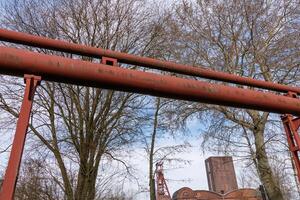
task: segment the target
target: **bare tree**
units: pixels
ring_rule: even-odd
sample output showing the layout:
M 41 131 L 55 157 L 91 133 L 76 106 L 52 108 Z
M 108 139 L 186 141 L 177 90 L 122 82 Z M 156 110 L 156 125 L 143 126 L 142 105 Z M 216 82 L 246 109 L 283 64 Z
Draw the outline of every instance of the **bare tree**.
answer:
M 173 59 L 192 65 L 196 65 L 262 80 L 276 82 L 284 84 L 295 84 L 299 73 L 299 19 L 299 1 L 213 1 L 197 0 L 199 1 L 184 1 L 174 5 L 176 13 L 170 26 L 169 41 L 173 51 Z M 210 106 L 198 104 L 189 104 L 184 107 L 189 108 L 191 115 L 199 111 L 208 110 L 210 111 L 199 113 L 201 120 L 207 120 L 207 132 L 204 136 L 204 140 L 208 146 L 212 146 L 225 153 L 240 152 L 245 158 L 249 158 L 256 167 L 260 180 L 265 187 L 271 200 L 282 200 L 283 196 L 279 182 L 276 178 L 270 164 L 270 151 L 268 155 L 269 144 L 274 144 L 283 138 L 277 132 L 267 132 L 268 127 L 273 127 L 276 117 L 268 113 L 251 110 L 243 110 L 217 106 Z
M 57 184 L 53 181 L 52 177 L 48 175 L 42 160 L 30 159 L 25 162 L 21 172 L 19 175 L 18 184 L 15 194 L 15 199 L 30 200 L 40 200 L 38 199 L 52 200 L 61 199 L 62 194 L 60 189 Z
M 191 144 L 185 141 L 179 144 L 171 145 L 165 145 L 159 144 L 159 140 L 162 140 L 168 136 L 175 137 L 177 125 L 170 117 L 170 110 L 174 109 L 170 107 L 174 101 L 160 98 L 155 98 L 154 102 L 149 105 L 153 104 L 153 108 L 151 108 L 150 115 L 149 125 L 149 133 L 148 133 L 148 128 L 145 128 L 142 140 L 143 145 L 147 155 L 148 160 L 149 186 L 150 200 L 155 200 L 155 167 L 156 163 L 163 162 L 165 161 L 173 166 L 180 164 L 188 164 L 190 161 L 183 158 L 176 157 L 176 153 L 177 154 L 187 151 Z
M 42 199 L 49 200 L 53 200 L 64 199 L 64 193 L 56 182 L 53 169 L 49 169 L 49 165 L 45 165 L 46 160 L 40 160 L 43 158 L 36 159 L 26 158 L 21 171 L 19 175 L 18 183 L 15 195 L 15 199 L 26 200 L 38 200 Z M 110 199 L 122 199 L 127 200 L 132 199 L 133 194 L 129 191 L 126 193 L 116 181 L 120 181 L 120 175 L 122 172 L 122 170 L 110 162 L 104 163 L 102 161 L 101 168 L 108 164 L 110 167 L 102 171 L 102 172 L 106 173 L 97 178 L 98 182 L 96 186 L 97 190 L 101 190 L 101 194 L 98 195 L 95 199 L 99 200 Z
M 101 161 L 105 158 L 116 160 L 122 163 L 129 173 L 131 168 L 119 157 L 119 153 L 130 147 L 140 133 L 143 122 L 140 117 L 142 107 L 146 98 L 138 95 L 92 88 L 55 83 L 43 82 L 36 94 L 33 116 L 30 126 L 30 132 L 38 139 L 33 146 L 35 150 L 44 153 L 48 152 L 48 159 L 54 159 L 59 172 L 54 180 L 64 193 L 64 198 L 69 200 L 78 199 L 93 199 L 97 196 L 96 185 L 98 175 L 103 171 L 99 168 Z M 151 10 L 145 10 L 144 1 L 134 0 L 58 0 L 50 1 L 23 0 L 8 2 L 5 8 L 6 12 L 3 24 L 12 29 L 53 38 L 66 40 L 76 43 L 87 44 L 91 46 L 134 53 L 142 55 L 155 55 L 162 41 L 160 35 L 160 22 Z M 1 78 L 9 84 L 1 93 L 1 108 L 11 114 L 13 118 L 18 118 L 18 108 L 21 97 L 19 91 L 22 90 L 22 85 L 14 79 Z M 63 56 L 88 60 L 92 62 L 98 62 L 97 60 L 89 58 L 59 53 Z M 44 51 L 44 53 L 57 54 L 56 52 Z

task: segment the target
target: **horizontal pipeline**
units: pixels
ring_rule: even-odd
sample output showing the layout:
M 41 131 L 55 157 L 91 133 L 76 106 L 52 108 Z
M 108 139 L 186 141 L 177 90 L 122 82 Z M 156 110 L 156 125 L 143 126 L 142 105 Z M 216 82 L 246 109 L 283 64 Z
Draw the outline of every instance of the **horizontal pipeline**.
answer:
M 300 88 L 291 86 L 283 85 L 276 83 L 257 80 L 251 78 L 243 77 L 231 74 L 211 70 L 199 67 L 196 67 L 185 65 L 144 57 L 108 50 L 77 44 L 47 38 L 3 29 L 0 29 L 0 40 L 8 42 L 16 43 L 36 47 L 43 48 L 70 53 L 86 56 L 94 57 L 98 58 L 107 57 L 118 59 L 119 62 L 127 64 L 131 64 L 155 69 L 187 75 L 194 76 L 220 81 L 243 85 L 266 89 L 281 92 L 294 92 L 300 94 Z
M 0 47 L 0 73 L 15 76 L 22 76 L 25 74 L 32 74 L 41 76 L 43 80 L 59 82 L 80 85 L 138 93 L 163 97 L 213 104 L 242 108 L 252 109 L 277 113 L 286 113 L 300 116 L 300 100 L 293 98 L 269 93 L 250 90 L 216 84 L 164 75 L 126 69 L 100 64 L 66 58 L 57 56 L 53 56 L 7 47 Z

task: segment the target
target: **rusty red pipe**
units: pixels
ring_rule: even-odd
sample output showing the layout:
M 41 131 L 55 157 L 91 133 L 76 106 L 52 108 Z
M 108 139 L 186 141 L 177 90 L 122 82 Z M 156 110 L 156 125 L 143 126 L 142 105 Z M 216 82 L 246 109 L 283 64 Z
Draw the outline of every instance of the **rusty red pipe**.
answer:
M 123 63 L 136 65 L 177 73 L 205 78 L 215 80 L 238 84 L 260 88 L 272 90 L 280 92 L 294 92 L 300 94 L 300 88 L 283 85 L 275 83 L 252 79 L 252 78 L 243 77 L 231 74 L 210 70 L 199 67 L 194 67 L 165 61 L 123 53 L 109 50 L 105 50 L 100 48 L 91 47 L 83 45 L 71 43 L 28 34 L 24 33 L 0 29 L 0 40 L 15 43 L 36 47 L 49 49 L 59 51 L 76 54 L 93 57 L 100 58 L 103 56 L 118 59 L 119 62 Z
M 0 73 L 15 76 L 22 76 L 25 74 L 32 74 L 41 76 L 44 80 L 62 82 L 66 83 L 124 91 L 178 99 L 235 107 L 240 108 L 245 108 L 280 113 L 287 113 L 296 115 L 300 115 L 300 100 L 294 98 L 246 89 L 242 89 L 234 87 L 215 84 L 175 77 L 144 72 L 126 69 L 100 64 L 66 58 L 57 56 L 53 56 L 12 48 L 4 47 L 0 47 Z

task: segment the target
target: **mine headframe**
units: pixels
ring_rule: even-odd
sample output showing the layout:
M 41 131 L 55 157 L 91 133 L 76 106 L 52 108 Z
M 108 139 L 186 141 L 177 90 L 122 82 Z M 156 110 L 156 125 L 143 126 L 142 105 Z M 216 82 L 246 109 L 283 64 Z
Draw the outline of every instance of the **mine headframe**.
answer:
M 171 200 L 171 198 L 170 193 L 168 188 L 167 183 L 164 177 L 163 166 L 163 162 L 158 162 L 156 165 L 155 175 L 156 181 L 156 200 Z

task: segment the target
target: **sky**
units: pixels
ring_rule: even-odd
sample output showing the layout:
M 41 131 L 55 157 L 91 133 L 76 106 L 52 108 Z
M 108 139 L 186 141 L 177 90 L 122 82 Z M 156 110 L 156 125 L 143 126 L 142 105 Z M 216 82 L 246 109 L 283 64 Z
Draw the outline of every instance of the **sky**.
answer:
M 198 189 L 206 190 L 208 189 L 207 182 L 205 167 L 205 162 L 204 164 L 205 159 L 210 156 L 207 154 L 203 155 L 199 147 L 196 142 L 192 142 L 192 146 L 193 146 L 189 152 L 178 155 L 178 157 L 184 158 L 191 161 L 190 165 L 187 165 L 182 168 L 174 169 L 169 169 L 173 166 L 166 166 L 164 172 L 165 179 L 167 180 L 167 184 L 171 195 L 179 189 L 183 187 L 188 187 L 195 190 L 200 190 Z M 142 175 L 141 180 L 143 178 L 148 181 L 147 178 L 147 166 L 146 162 L 140 162 L 138 168 Z M 147 195 L 141 194 L 135 199 L 146 199 Z M 138 160 L 142 161 L 142 158 L 138 158 Z
M 165 167 L 164 174 L 171 195 L 178 190 L 183 187 L 188 187 L 194 190 L 208 190 L 207 178 L 206 173 L 205 165 L 205 161 L 208 157 L 213 156 L 219 156 L 206 151 L 201 148 L 201 129 L 202 127 L 201 122 L 195 119 L 195 120 L 189 122 L 189 129 L 192 136 L 189 140 L 191 147 L 188 152 L 178 154 L 177 157 L 186 159 L 192 162 L 180 168 L 173 167 L 167 163 Z M 148 184 L 148 168 L 147 161 L 143 155 L 142 150 L 137 150 L 138 152 L 132 161 L 133 166 L 137 166 L 139 178 L 140 181 L 144 180 L 146 187 Z M 161 142 L 169 145 L 174 144 L 180 144 L 181 140 L 169 138 Z M 146 193 L 142 193 L 134 197 L 136 200 L 149 199 Z M 241 167 L 238 163 L 234 163 L 237 175 L 239 174 Z M 135 187 L 132 188 L 136 189 Z

